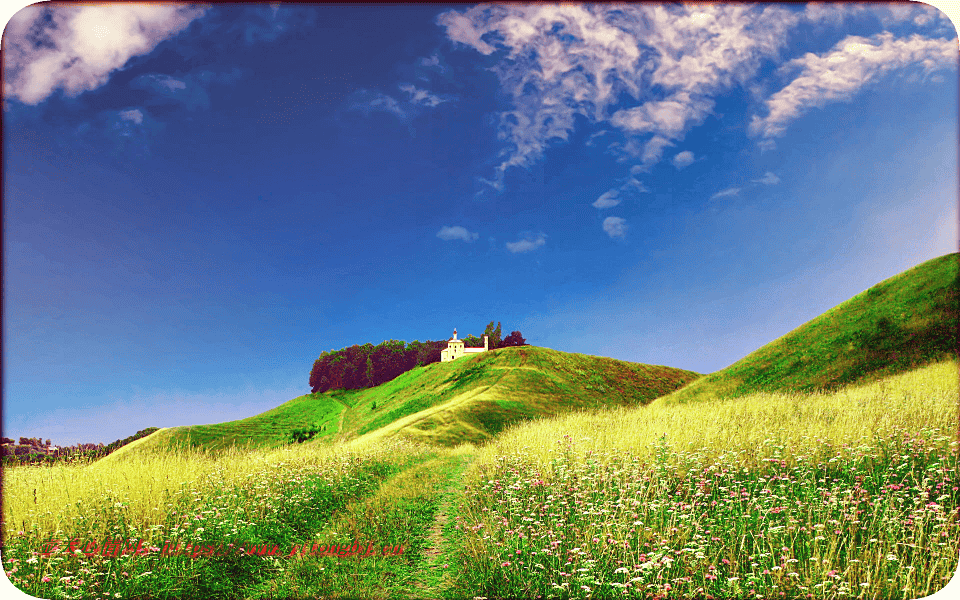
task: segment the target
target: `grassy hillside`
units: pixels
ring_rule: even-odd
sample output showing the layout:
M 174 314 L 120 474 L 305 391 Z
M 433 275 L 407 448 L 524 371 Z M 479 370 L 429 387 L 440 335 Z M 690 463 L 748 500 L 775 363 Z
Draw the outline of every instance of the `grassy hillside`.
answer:
M 329 395 L 318 395 L 306 394 L 258 415 L 239 420 L 216 424 L 177 427 L 156 432 L 153 437 L 164 431 L 169 431 L 161 439 L 168 444 L 179 444 L 211 450 L 218 450 L 234 446 L 248 446 L 252 448 L 277 447 L 290 441 L 290 432 L 296 428 L 318 424 L 323 428 L 317 437 L 325 437 L 336 433 L 340 417 L 345 406 Z
M 406 437 L 447 445 L 486 440 L 511 424 L 525 420 L 552 416 L 571 410 L 643 404 L 673 391 L 699 376 L 692 372 L 666 367 L 645 365 L 530 346 L 501 349 L 466 357 L 447 363 L 435 363 L 408 371 L 395 379 L 374 388 L 302 396 L 254 417 L 220 424 L 172 428 L 162 439 L 210 449 L 219 449 L 235 445 L 267 447 L 288 443 L 290 430 L 317 422 L 325 427 L 314 439 L 322 442 L 351 439 L 379 430 L 378 436 L 392 436 L 402 430 Z
M 876 285 L 752 353 L 727 368 L 704 377 L 667 397 L 664 401 L 683 402 L 721 396 L 737 397 L 756 392 L 832 390 L 846 384 L 873 381 L 885 376 L 904 372 L 923 365 L 957 356 L 958 294 L 958 254 L 954 253 L 930 260 Z

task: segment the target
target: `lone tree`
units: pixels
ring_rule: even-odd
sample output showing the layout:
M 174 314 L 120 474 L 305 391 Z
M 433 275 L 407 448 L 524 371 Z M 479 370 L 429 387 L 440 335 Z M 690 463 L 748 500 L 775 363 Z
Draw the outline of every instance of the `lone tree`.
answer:
M 494 329 L 494 323 L 492 320 L 484 331 L 484 335 L 488 336 L 489 347 L 491 350 L 499 348 L 502 346 L 501 331 L 501 325 L 498 321 Z

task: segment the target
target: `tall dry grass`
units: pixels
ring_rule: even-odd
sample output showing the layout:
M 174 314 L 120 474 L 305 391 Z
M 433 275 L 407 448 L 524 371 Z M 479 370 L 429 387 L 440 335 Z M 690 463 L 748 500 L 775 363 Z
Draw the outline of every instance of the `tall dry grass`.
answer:
M 89 463 L 61 463 L 21 466 L 5 469 L 3 489 L 3 515 L 5 540 L 20 530 L 48 536 L 70 528 L 78 519 L 99 512 L 102 507 L 121 503 L 128 519 L 145 530 L 165 522 L 171 504 L 184 493 L 200 493 L 212 487 L 222 488 L 271 476 L 282 470 L 312 467 L 328 469 L 337 465 L 347 465 L 353 460 L 400 459 L 418 450 L 412 445 L 398 440 L 351 449 L 309 443 L 270 450 L 230 449 L 209 453 L 181 446 L 164 446 L 157 444 L 142 452 L 128 452 Z
M 951 436 L 957 431 L 959 386 L 957 361 L 945 361 L 865 385 L 845 388 L 835 392 L 807 394 L 759 393 L 737 398 L 724 398 L 688 404 L 673 404 L 659 400 L 643 407 L 589 413 L 581 412 L 545 421 L 528 422 L 507 431 L 479 452 L 473 471 L 503 455 L 520 454 L 532 460 L 545 472 L 559 451 L 557 441 L 565 436 L 576 438 L 576 451 L 580 456 L 627 453 L 644 461 L 653 461 L 659 445 L 666 443 L 673 449 L 702 453 L 708 460 L 722 454 L 739 454 L 742 466 L 754 466 L 777 448 L 781 455 L 801 456 L 823 442 L 836 447 L 869 443 L 896 430 L 918 431 L 933 428 Z

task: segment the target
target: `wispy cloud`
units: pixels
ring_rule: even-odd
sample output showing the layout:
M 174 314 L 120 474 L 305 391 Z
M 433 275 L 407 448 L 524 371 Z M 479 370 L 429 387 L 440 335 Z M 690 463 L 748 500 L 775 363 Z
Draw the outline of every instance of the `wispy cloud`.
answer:
M 672 162 L 675 168 L 680 169 L 690 165 L 695 161 L 693 152 L 689 151 L 683 151 L 676 154 L 673 159 Z
M 711 199 L 713 199 L 731 196 L 737 195 L 741 191 L 741 187 L 731 187 L 720 191 L 711 196 Z
M 486 55 L 511 106 L 499 114 L 499 136 L 507 145 L 492 178 L 482 180 L 501 190 L 506 170 L 529 166 L 541 159 L 547 146 L 568 141 L 578 115 L 589 122 L 613 125 L 626 138 L 610 146 L 623 160 L 640 159 L 646 172 L 663 159 L 663 149 L 682 140 L 691 128 L 702 123 L 714 112 L 714 98 L 737 85 L 748 85 L 766 61 L 779 61 L 792 29 L 805 22 L 831 26 L 852 14 L 872 14 L 884 22 L 926 21 L 936 18 L 927 8 L 865 5 L 836 7 L 832 4 L 811 5 L 802 11 L 774 4 L 763 6 L 734 3 L 705 4 L 561 5 L 527 4 L 485 5 L 442 13 L 436 20 L 456 46 Z M 917 37 L 896 40 L 887 32 L 868 40 L 850 38 L 824 58 L 809 54 L 788 64 L 803 72 L 792 84 L 768 100 L 769 116 L 756 118 L 750 128 L 764 149 L 773 148 L 773 139 L 806 108 L 843 98 L 886 71 L 915 63 L 928 70 L 956 64 L 956 42 Z
M 526 167 L 539 160 L 548 144 L 568 140 L 578 114 L 594 122 L 609 122 L 630 138 L 615 147 L 622 153 L 641 158 L 648 168 L 660 160 L 664 147 L 680 139 L 690 127 L 703 121 L 713 108 L 713 95 L 749 78 L 765 58 L 775 56 L 785 42 L 785 32 L 799 21 L 798 13 L 775 5 L 762 8 L 737 4 L 685 5 L 512 5 L 478 6 L 462 12 L 448 11 L 437 18 L 451 40 L 485 55 L 499 54 L 493 69 L 513 106 L 500 114 L 500 136 L 509 146 L 489 185 L 501 189 L 505 171 L 512 167 Z M 611 108 L 627 96 L 637 103 L 609 114 Z
M 479 234 L 474 232 L 470 232 L 465 228 L 461 226 L 442 226 L 440 230 L 436 235 L 439 238 L 446 241 L 457 240 L 461 240 L 467 242 L 471 242 L 476 240 L 479 238 Z
M 396 115 L 400 120 L 405 121 L 408 117 L 408 113 L 401 107 L 401 103 L 391 96 L 379 92 L 375 92 L 368 90 L 360 90 L 352 95 L 352 99 L 350 103 L 350 108 L 362 112 L 367 116 L 372 112 L 385 112 Z
M 118 117 L 124 121 L 130 121 L 138 125 L 143 123 L 143 113 L 138 109 L 130 109 L 132 110 L 120 111 Z
M 12 18 L 4 33 L 4 95 L 30 105 L 39 104 L 59 88 L 69 97 L 95 89 L 107 82 L 112 72 L 123 67 L 131 57 L 149 53 L 161 42 L 179 33 L 193 20 L 204 14 L 206 8 L 190 5 L 121 3 L 117 4 L 36 4 L 23 9 Z
M 514 242 L 508 242 L 505 244 L 507 249 L 512 253 L 519 253 L 528 252 L 544 245 L 546 236 L 545 234 L 541 233 L 535 235 L 527 234 L 523 236 L 521 240 Z
M 449 100 L 436 95 L 422 89 L 420 89 L 411 84 L 399 84 L 399 88 L 409 96 L 409 101 L 411 104 L 430 107 L 434 107 Z
M 636 165 L 630 168 L 630 175 L 622 180 L 620 185 L 605 192 L 598 197 L 591 205 L 598 209 L 604 209 L 613 207 L 619 205 L 626 198 L 651 191 L 644 184 L 634 176 L 647 170 L 647 166 L 643 165 Z
M 596 208 L 601 209 L 610 208 L 618 205 L 622 202 L 619 196 L 619 190 L 615 189 L 611 189 L 600 196 L 591 204 Z
M 432 67 L 437 67 L 441 69 L 443 68 L 440 63 L 439 57 L 436 53 L 427 58 L 422 58 L 418 61 L 420 66 L 429 68 Z
M 601 130 L 590 135 L 585 143 L 586 146 L 591 147 L 595 145 L 598 138 L 604 135 L 610 133 L 606 130 Z
M 625 219 L 611 216 L 604 219 L 602 226 L 603 230 L 612 238 L 625 238 L 627 227 Z
M 151 91 L 156 95 L 151 99 L 155 102 L 175 101 L 182 104 L 191 111 L 200 108 L 210 108 L 210 99 L 208 93 L 199 83 L 175 78 L 165 74 L 152 73 L 142 75 L 132 80 L 129 85 L 133 88 Z
M 750 180 L 753 183 L 759 183 L 767 185 L 774 185 L 780 183 L 780 178 L 773 173 L 768 171 L 759 179 Z
M 892 33 L 884 32 L 868 38 L 849 36 L 834 46 L 831 51 L 820 56 L 810 53 L 789 62 L 781 68 L 781 72 L 800 71 L 789 84 L 766 101 L 767 116 L 754 115 L 749 126 L 749 133 L 766 141 L 783 135 L 788 125 L 814 107 L 821 108 L 829 103 L 849 101 L 864 87 L 890 74 L 914 66 L 922 67 L 924 73 L 930 74 L 937 70 L 957 68 L 957 39 L 931 39 L 916 35 L 903 39 L 895 39 Z
M 442 103 L 452 101 L 450 97 L 442 97 L 408 83 L 401 83 L 397 87 L 408 96 L 407 100 L 399 100 L 387 94 L 363 89 L 356 92 L 351 96 L 350 108 L 368 114 L 377 111 L 385 112 L 396 115 L 401 121 L 409 123 L 412 118 L 421 113 L 426 109 L 434 108 Z
M 679 139 L 687 128 L 692 124 L 699 124 L 709 114 L 713 106 L 713 102 L 704 97 L 692 95 L 688 92 L 678 92 L 667 99 L 660 101 L 652 101 L 633 108 L 617 111 L 611 118 L 612 124 L 626 131 L 634 133 L 653 133 L 669 139 Z
M 138 107 L 115 111 L 107 111 L 100 113 L 94 123 L 85 122 L 84 135 L 103 136 L 118 154 L 124 156 L 128 159 L 132 156 L 150 157 L 153 139 L 165 128 L 163 124 L 152 117 L 145 107 Z

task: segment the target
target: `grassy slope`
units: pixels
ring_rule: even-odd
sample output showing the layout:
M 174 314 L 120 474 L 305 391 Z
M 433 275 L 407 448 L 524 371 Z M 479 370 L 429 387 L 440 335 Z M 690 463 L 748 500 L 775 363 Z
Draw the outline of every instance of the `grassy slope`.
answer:
M 690 385 L 665 397 L 664 401 L 683 402 L 721 396 L 742 396 L 753 392 L 833 390 L 846 384 L 868 382 L 946 358 L 956 357 L 958 314 L 958 254 L 949 254 L 926 262 L 876 285 L 752 353 L 727 368 L 699 379 Z
M 190 446 L 216 450 L 232 446 L 269 447 L 279 446 L 288 442 L 290 433 L 293 429 L 318 423 L 324 428 L 317 437 L 333 436 L 336 432 L 339 419 L 344 406 L 333 398 L 322 395 L 315 398 L 311 393 L 293 399 L 269 411 L 244 419 L 217 424 L 176 427 L 171 429 L 166 440 L 170 443 L 182 443 Z M 147 438 L 156 436 L 160 430 Z
M 320 441 L 347 440 L 384 428 L 382 434 L 391 435 L 402 429 L 407 436 L 445 445 L 486 440 L 514 422 L 553 415 L 572 410 L 643 404 L 670 392 L 699 376 L 693 372 L 528 346 L 502 349 L 417 368 L 375 388 L 301 396 L 267 412 L 246 419 L 219 424 L 174 428 L 159 439 L 213 449 L 243 444 L 258 448 L 286 443 L 290 430 L 317 421 L 326 427 L 316 439 Z
M 601 357 L 561 352 L 544 347 L 505 348 L 415 370 L 379 387 L 352 395 L 340 440 L 365 434 L 379 436 L 399 433 L 427 442 L 450 445 L 466 442 L 481 442 L 495 435 L 511 424 L 530 419 L 548 417 L 572 410 L 643 404 L 678 388 L 695 378 L 698 374 L 668 367 L 637 364 Z

